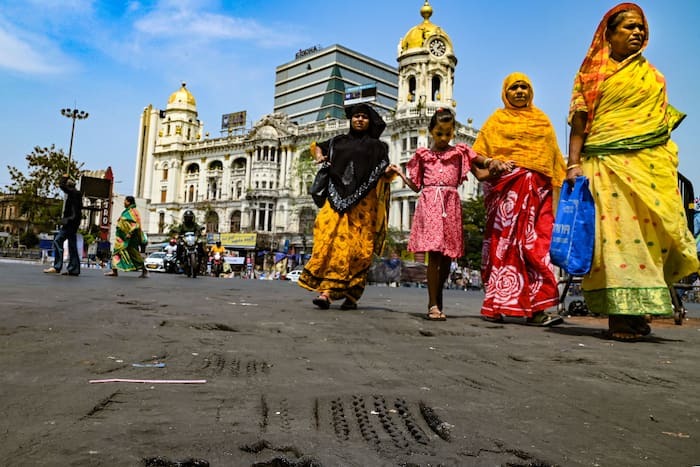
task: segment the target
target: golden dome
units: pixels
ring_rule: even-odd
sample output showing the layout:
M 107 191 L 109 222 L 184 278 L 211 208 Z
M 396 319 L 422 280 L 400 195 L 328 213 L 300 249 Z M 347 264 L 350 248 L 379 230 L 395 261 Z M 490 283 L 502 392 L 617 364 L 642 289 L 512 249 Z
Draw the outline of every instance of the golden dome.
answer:
M 429 3 L 429 0 L 425 0 L 424 5 L 420 8 L 420 13 L 423 18 L 423 22 L 420 24 L 410 29 L 401 41 L 401 53 L 409 49 L 423 47 L 425 40 L 429 37 L 436 35 L 442 36 L 451 46 L 451 42 L 449 37 L 441 28 L 430 21 L 429 19 L 432 15 L 433 11 L 432 7 Z
M 168 104 L 179 103 L 183 103 L 191 105 L 196 107 L 196 102 L 194 97 L 186 87 L 186 83 L 182 82 L 181 88 L 176 91 L 172 93 L 168 100 Z

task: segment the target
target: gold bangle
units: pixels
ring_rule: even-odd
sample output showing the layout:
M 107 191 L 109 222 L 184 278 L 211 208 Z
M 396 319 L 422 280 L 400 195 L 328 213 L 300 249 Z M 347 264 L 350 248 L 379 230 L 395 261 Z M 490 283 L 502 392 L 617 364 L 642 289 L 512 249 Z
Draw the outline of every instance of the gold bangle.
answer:
M 490 165 L 493 160 L 493 158 L 486 158 L 483 163 L 483 167 L 486 169 L 489 168 Z
M 580 164 L 572 164 L 568 166 L 567 167 L 567 171 L 572 169 L 580 167 Z

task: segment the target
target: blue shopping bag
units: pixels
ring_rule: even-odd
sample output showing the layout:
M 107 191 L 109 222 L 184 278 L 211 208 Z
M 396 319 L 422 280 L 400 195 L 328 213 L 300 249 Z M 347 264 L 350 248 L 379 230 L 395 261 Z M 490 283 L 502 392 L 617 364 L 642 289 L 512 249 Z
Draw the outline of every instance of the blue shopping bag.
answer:
M 552 263 L 558 266 L 571 275 L 584 275 L 590 271 L 593 254 L 595 229 L 595 210 L 594 201 L 589 189 L 589 181 L 586 177 L 578 176 L 573 185 L 565 182 L 562 188 L 554 223 L 550 248 L 550 255 Z

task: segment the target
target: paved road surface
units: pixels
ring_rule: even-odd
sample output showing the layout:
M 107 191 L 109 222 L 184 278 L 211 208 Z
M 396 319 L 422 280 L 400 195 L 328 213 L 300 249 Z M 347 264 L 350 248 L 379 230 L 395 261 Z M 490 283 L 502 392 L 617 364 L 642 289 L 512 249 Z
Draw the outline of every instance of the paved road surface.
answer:
M 318 311 L 309 303 L 313 295 L 288 282 L 201 278 L 156 274 L 142 281 L 134 273 L 106 279 L 100 270 L 87 269 L 79 278 L 43 275 L 39 264 L 0 262 L 1 321 L 0 326 L 0 399 L 4 408 L 0 426 L 0 462 L 4 465 L 168 465 L 166 461 L 204 460 L 213 466 L 382 466 L 386 465 L 547 466 L 688 466 L 700 464 L 700 324 L 695 306 L 683 326 L 656 321 L 650 342 L 617 344 L 600 336 L 606 322 L 598 318 L 567 318 L 565 325 L 550 329 L 487 323 L 478 318 L 480 292 L 446 291 L 446 312 L 451 319 L 443 323 L 425 322 L 426 289 L 369 287 L 358 311 Z M 90 384 L 92 379 L 207 380 L 205 384 L 110 383 Z

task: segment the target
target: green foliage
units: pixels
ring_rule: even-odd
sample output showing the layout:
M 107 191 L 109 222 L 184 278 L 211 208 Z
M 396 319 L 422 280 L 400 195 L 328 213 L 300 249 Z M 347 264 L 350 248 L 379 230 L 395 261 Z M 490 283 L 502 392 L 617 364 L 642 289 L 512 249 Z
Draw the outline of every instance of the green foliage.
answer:
M 36 247 L 39 243 L 39 237 L 31 230 L 29 230 L 20 235 L 20 243 L 28 248 L 32 248 Z
M 465 249 L 465 256 L 459 261 L 461 265 L 476 269 L 480 268 L 481 264 L 482 250 L 486 217 L 486 212 L 482 195 L 462 202 L 462 214 Z
M 395 228 L 389 227 L 387 231 L 386 236 L 384 250 L 381 255 L 385 257 L 390 257 L 393 252 L 399 254 L 406 249 L 407 245 L 406 236 L 404 232 L 399 229 Z
M 54 144 L 50 147 L 43 147 L 36 146 L 31 153 L 26 156 L 28 170 L 25 172 L 13 166 L 8 166 L 11 183 L 4 188 L 4 193 L 13 194 L 17 197 L 20 213 L 27 218 L 27 230 L 32 225 L 41 229 L 50 228 L 61 216 L 61 202 L 50 202 L 59 198 L 63 194 L 58 187 L 60 176 L 67 173 L 76 181 L 78 177 L 82 166 L 72 159 L 69 164 L 68 158 L 61 149 L 56 150 Z
M 308 148 L 300 152 L 299 157 L 295 161 L 295 168 L 296 176 L 301 180 L 310 182 L 316 174 L 318 167 L 310 152 Z

